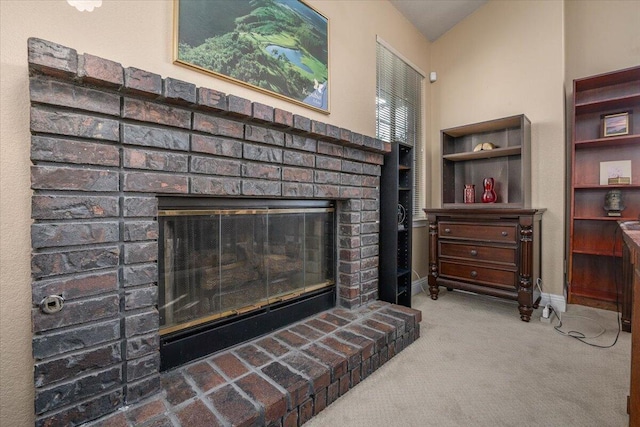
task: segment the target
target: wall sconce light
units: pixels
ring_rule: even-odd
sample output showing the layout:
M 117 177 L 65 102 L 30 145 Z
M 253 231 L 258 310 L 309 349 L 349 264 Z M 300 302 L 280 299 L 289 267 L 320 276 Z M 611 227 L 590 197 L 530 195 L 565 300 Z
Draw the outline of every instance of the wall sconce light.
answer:
M 68 4 L 74 7 L 79 11 L 85 11 L 92 12 L 96 8 L 102 6 L 102 0 L 67 0 Z

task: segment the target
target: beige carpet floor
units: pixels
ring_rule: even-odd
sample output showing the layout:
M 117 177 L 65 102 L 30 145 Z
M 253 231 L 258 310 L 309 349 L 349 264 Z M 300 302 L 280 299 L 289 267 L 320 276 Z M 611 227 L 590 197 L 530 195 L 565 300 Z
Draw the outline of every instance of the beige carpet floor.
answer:
M 422 310 L 421 337 L 365 380 L 307 423 L 308 427 L 331 426 L 351 427 L 400 426 L 606 426 L 627 426 L 626 402 L 629 389 L 630 357 L 630 333 L 621 332 L 616 345 L 608 349 L 594 348 L 556 332 L 553 327 L 558 324 L 557 318 L 550 324 L 539 321 L 541 309 L 536 310 L 530 323 L 520 322 L 516 303 L 443 289 L 438 300 L 433 302 L 424 292 L 414 296 L 413 307 Z M 587 341 L 605 346 L 614 342 L 618 328 L 616 313 L 579 306 L 570 305 L 562 317 L 564 331 L 578 331 L 589 337 L 600 336 Z

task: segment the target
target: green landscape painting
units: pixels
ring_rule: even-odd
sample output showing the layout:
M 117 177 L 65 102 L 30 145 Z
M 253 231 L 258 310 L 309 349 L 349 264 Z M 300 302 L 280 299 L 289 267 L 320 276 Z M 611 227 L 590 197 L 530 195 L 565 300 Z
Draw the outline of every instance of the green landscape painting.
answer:
M 273 93 L 324 112 L 328 112 L 328 20 L 300 0 L 178 0 L 177 7 L 176 61 L 223 77 Z

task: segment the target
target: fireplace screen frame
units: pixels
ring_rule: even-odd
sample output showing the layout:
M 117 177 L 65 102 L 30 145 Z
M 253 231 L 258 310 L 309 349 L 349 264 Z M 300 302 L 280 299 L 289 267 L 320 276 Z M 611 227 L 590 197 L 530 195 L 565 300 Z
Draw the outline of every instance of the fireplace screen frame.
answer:
M 231 309 L 173 326 L 160 325 L 160 344 L 161 370 L 166 370 L 267 333 L 314 314 L 335 307 L 336 302 L 337 246 L 337 225 L 336 202 L 328 200 L 299 200 L 250 198 L 244 199 L 221 198 L 177 197 L 160 197 L 158 203 L 158 219 L 160 232 L 158 249 L 159 277 L 159 312 L 163 313 L 165 270 L 165 258 L 163 220 L 188 215 L 203 215 L 229 213 L 244 215 L 279 214 L 297 212 L 317 213 L 321 212 L 330 213 L 331 231 L 328 254 L 331 271 L 326 274 L 329 280 L 315 284 L 304 289 L 286 293 L 280 293 L 258 303 Z

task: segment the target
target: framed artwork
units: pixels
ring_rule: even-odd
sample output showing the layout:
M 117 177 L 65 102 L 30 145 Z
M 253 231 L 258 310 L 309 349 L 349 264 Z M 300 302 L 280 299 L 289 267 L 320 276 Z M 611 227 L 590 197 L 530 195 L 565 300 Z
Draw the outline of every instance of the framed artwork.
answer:
M 328 19 L 300 0 L 175 0 L 174 47 L 174 62 L 201 71 L 265 92 L 324 113 L 329 113 L 329 76 Z
M 619 113 L 608 115 L 604 115 L 602 118 L 602 136 L 605 137 L 625 135 L 629 134 L 630 122 L 630 116 L 628 112 Z
M 632 169 L 631 160 L 622 160 L 620 161 L 610 161 L 600 162 L 600 185 L 627 184 L 631 184 L 631 171 Z

